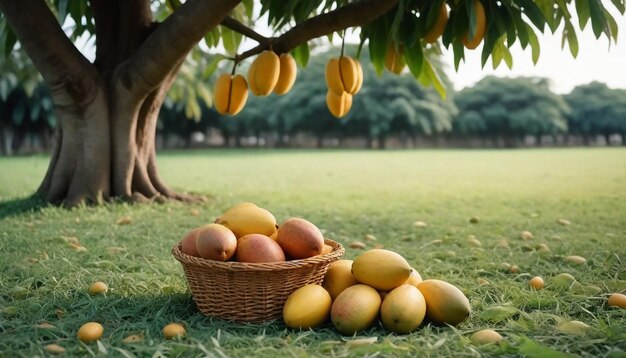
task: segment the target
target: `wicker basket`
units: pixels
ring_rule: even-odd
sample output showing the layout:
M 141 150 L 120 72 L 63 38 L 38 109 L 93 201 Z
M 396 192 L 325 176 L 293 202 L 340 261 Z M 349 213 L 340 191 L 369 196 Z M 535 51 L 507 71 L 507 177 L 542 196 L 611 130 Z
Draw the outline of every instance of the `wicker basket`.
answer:
M 239 322 L 261 322 L 281 318 L 283 306 L 290 293 L 307 284 L 321 284 L 329 265 L 341 257 L 345 251 L 342 245 L 331 240 L 324 241 L 334 249 L 331 253 L 304 259 L 272 263 L 258 263 L 224 262 L 209 260 L 188 255 L 182 252 L 178 242 L 172 249 L 173 256 L 182 264 L 187 281 L 199 310 L 206 315 Z

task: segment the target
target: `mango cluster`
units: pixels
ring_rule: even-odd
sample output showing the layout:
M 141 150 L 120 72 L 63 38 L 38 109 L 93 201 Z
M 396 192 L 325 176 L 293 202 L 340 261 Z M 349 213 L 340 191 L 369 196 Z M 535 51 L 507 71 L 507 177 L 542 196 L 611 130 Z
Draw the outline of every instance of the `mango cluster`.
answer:
M 332 247 L 325 244 L 321 231 L 313 224 L 305 219 L 297 218 L 289 218 L 278 227 L 275 217 L 271 212 L 252 203 L 241 203 L 229 209 L 213 223 L 196 228 L 187 233 L 181 243 L 181 250 L 188 255 L 216 261 L 227 261 L 232 260 L 251 263 L 280 262 L 292 259 L 302 259 L 332 252 Z
M 359 61 L 347 56 L 342 56 L 338 58 L 332 58 L 327 64 L 325 74 L 326 83 L 328 88 L 326 99 L 327 106 L 332 115 L 338 118 L 345 116 L 349 111 L 352 105 L 352 96 L 360 91 L 363 83 L 363 72 L 362 67 Z
M 381 249 L 373 249 L 363 253 L 353 260 L 339 260 L 330 265 L 322 285 L 307 285 L 295 291 L 288 297 L 283 310 L 283 320 L 288 327 L 306 329 L 321 325 L 329 319 L 337 330 L 344 335 L 351 335 L 371 327 L 379 318 L 385 328 L 393 332 L 403 334 L 415 331 L 426 319 L 434 324 L 441 325 L 457 325 L 465 320 L 471 313 L 471 308 L 467 297 L 455 286 L 444 281 L 433 279 L 423 281 L 419 273 L 411 267 L 401 255 L 392 251 Z
M 284 95 L 290 90 L 295 82 L 297 74 L 297 67 L 294 59 L 289 53 L 285 53 L 278 56 L 274 51 L 266 50 L 261 53 L 253 62 L 248 71 L 247 80 L 241 75 L 236 75 L 222 74 L 216 82 L 214 91 L 215 107 L 219 114 L 235 115 L 239 113 L 244 107 L 248 97 L 248 88 L 255 96 L 266 96 L 272 93 L 279 95 Z

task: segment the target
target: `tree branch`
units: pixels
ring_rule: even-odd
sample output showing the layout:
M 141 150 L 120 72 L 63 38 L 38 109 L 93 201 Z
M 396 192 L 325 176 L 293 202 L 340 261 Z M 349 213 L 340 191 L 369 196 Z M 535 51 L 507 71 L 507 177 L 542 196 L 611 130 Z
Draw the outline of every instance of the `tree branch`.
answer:
M 226 27 L 245 36 L 254 40 L 261 44 L 269 44 L 270 39 L 258 33 L 251 28 L 247 26 L 235 19 L 231 17 L 227 17 L 222 20 L 221 25 Z
M 271 40 L 273 50 L 278 53 L 285 53 L 310 40 L 341 30 L 351 27 L 363 25 L 369 23 L 390 10 L 397 4 L 398 0 L 360 0 L 362 1 L 353 2 L 334 10 L 311 18 L 297 25 L 282 35 L 276 38 Z M 245 52 L 238 56 L 239 61 L 259 53 L 269 48 L 269 44 L 261 44 Z
M 129 60 L 125 69 L 120 75 L 127 80 L 123 82 L 134 94 L 145 96 L 163 82 L 173 67 L 183 59 L 203 37 L 205 33 L 217 26 L 241 0 L 188 0 L 171 15 L 150 35 Z
M 43 0 L 23 0 L 19 1 L 9 0 L 0 0 L 0 10 L 5 14 L 6 18 L 26 52 L 48 84 L 53 90 L 60 85 L 69 81 L 78 80 L 91 70 L 95 72 L 93 68 L 89 62 L 72 43 L 64 33 L 57 20 Z

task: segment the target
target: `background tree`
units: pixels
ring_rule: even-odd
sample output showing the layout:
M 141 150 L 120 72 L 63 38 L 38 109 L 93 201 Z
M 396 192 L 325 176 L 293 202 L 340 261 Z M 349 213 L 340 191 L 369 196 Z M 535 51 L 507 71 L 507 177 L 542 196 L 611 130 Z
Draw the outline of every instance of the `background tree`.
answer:
M 502 140 L 503 144 L 508 147 L 515 146 L 518 141 L 528 135 L 537 137 L 540 141 L 541 136 L 562 133 L 567 130 L 567 120 L 566 116 L 570 110 L 566 102 L 559 96 L 550 91 L 547 80 L 539 78 L 509 78 L 487 77 L 477 83 L 474 87 L 463 90 L 457 94 L 455 100 L 459 110 L 459 115 L 455 123 L 455 130 L 460 133 L 468 134 L 490 139 L 495 142 Z
M 17 50 L 6 55 L 0 63 L 0 152 L 9 155 L 19 150 L 26 137 L 37 137 L 46 150 L 49 145 L 51 133 L 56 124 L 52 103 L 49 92 L 43 84 L 40 76 L 30 60 L 22 50 Z
M 278 54 L 291 51 L 302 66 L 308 58 L 308 41 L 352 27 L 361 27 L 361 43 L 368 44 L 373 64 L 380 72 L 390 40 L 405 49 L 404 56 L 413 76 L 432 85 L 443 95 L 444 89 L 433 65 L 422 53 L 426 43 L 420 40 L 434 24 L 443 0 L 427 1 L 361 0 L 357 1 L 293 0 L 287 4 L 281 0 L 261 0 L 259 13 L 253 1 L 223 0 L 188 0 L 182 5 L 176 0 L 165 3 L 146 0 L 124 1 L 0 0 L 3 22 L 0 33 L 4 49 L 12 49 L 18 39 L 50 88 L 59 125 L 58 140 L 49 167 L 38 193 L 51 202 L 72 205 L 85 201 L 96 202 L 113 197 L 136 200 L 173 198 L 183 200 L 192 198 L 172 192 L 160 179 L 156 165 L 155 136 L 159 109 L 183 62 L 202 39 L 210 47 L 221 43 L 237 62 L 271 48 Z M 546 24 L 554 31 L 563 22 L 565 39 L 574 55 L 578 50 L 575 31 L 571 21 L 571 13 L 578 13 L 579 27 L 584 27 L 590 19 L 596 38 L 604 34 L 611 39 L 616 39 L 618 26 L 599 0 L 583 1 L 549 1 L 513 0 L 501 1 L 483 0 L 487 18 L 483 52 L 484 63 L 491 56 L 495 65 L 503 60 L 510 66 L 513 61 L 507 49 L 519 40 L 523 47 L 530 46 L 535 61 L 540 53 L 535 31 L 544 31 Z M 441 41 L 444 46 L 453 48 L 456 66 L 463 58 L 463 37 L 474 37 L 480 17 L 476 15 L 473 1 L 447 0 L 452 12 Z M 92 64 L 71 41 L 86 33 L 95 35 L 96 57 Z M 257 13 L 267 16 L 270 26 L 279 36 L 268 38 L 251 29 Z M 245 51 L 237 51 L 242 34 L 255 40 L 259 45 Z M 74 25 L 65 34 L 62 27 L 69 13 Z M 622 14 L 625 10 L 623 0 L 613 0 L 613 4 Z
M 626 146 L 626 90 L 612 89 L 602 83 L 594 82 L 589 84 L 576 87 L 572 91 L 564 97 L 572 110 L 568 117 L 568 123 L 571 134 L 583 136 L 585 144 L 589 144 L 592 136 L 603 135 L 608 145 L 610 142 L 610 136 L 613 134 L 621 134 L 622 144 Z

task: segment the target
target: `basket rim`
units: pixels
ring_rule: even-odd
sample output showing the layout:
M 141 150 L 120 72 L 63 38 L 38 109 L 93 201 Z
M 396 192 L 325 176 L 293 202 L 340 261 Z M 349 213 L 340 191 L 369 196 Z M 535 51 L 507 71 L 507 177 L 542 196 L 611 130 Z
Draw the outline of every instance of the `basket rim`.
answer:
M 188 255 L 181 250 L 182 240 L 176 243 L 172 248 L 171 252 L 175 259 L 184 265 L 224 271 L 238 272 L 249 271 L 264 271 L 291 270 L 320 264 L 334 261 L 340 258 L 345 252 L 345 248 L 339 243 L 329 239 L 324 239 L 325 244 L 333 247 L 333 251 L 324 255 L 319 255 L 303 259 L 290 260 L 279 262 L 257 263 L 251 263 L 231 261 L 222 262 Z

